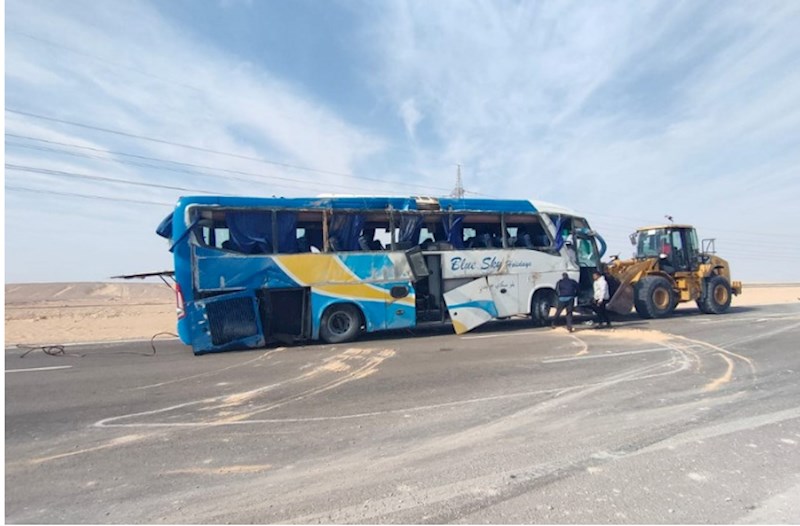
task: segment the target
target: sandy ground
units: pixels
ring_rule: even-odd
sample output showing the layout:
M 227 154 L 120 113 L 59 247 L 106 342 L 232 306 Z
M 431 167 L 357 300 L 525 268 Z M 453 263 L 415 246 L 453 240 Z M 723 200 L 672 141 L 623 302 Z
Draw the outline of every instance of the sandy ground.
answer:
M 175 332 L 175 301 L 173 291 L 162 283 L 48 283 L 44 284 L 10 284 L 5 286 L 5 338 L 6 348 L 22 344 L 57 344 L 135 339 L 148 339 L 161 332 Z M 733 299 L 733 306 L 745 306 L 792 303 L 800 302 L 800 284 L 744 284 L 743 294 Z M 692 302 L 680 308 L 696 308 Z
M 107 341 L 150 338 L 161 332 L 175 332 L 175 293 L 163 283 L 48 283 L 44 284 L 11 284 L 5 286 L 5 337 L 6 347 L 22 344 L 57 344 L 98 341 Z

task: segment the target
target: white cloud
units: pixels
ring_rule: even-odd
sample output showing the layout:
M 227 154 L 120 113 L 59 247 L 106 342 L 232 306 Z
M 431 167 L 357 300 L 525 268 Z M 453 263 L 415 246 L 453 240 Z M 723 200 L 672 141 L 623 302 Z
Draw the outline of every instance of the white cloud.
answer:
M 353 125 L 304 88 L 293 85 L 191 36 L 171 24 L 147 4 L 119 1 L 70 3 L 13 1 L 7 4 L 7 107 L 144 136 L 293 165 L 319 169 L 330 173 L 311 172 L 171 146 L 7 113 L 7 132 L 54 141 L 263 175 L 272 185 L 247 184 L 227 177 L 210 177 L 11 147 L 7 152 L 8 163 L 229 193 L 256 195 L 314 194 L 325 187 L 358 189 L 359 182 L 333 173 L 349 174 L 384 147 L 381 140 Z M 93 279 L 106 278 L 112 265 L 120 267 L 111 274 L 149 270 L 146 260 L 161 261 L 169 255 L 153 230 L 165 213 L 162 207 L 148 207 L 10 190 L 6 199 L 8 225 L 6 278 L 13 281 Z M 7 180 L 14 185 L 47 190 L 172 203 L 181 192 L 101 183 L 63 177 L 10 171 Z M 54 234 L 54 225 L 30 206 L 34 196 L 42 208 L 59 209 L 70 201 L 69 228 L 93 239 L 103 239 L 103 248 L 75 254 L 73 239 Z M 146 234 L 138 247 L 148 257 L 116 258 L 112 255 L 125 253 L 133 240 L 106 231 L 105 222 L 97 222 L 97 210 L 126 222 L 125 233 L 137 228 Z M 92 264 L 58 265 L 48 275 L 28 263 L 32 259 L 46 259 L 54 253 L 74 253 L 73 259 L 115 261 L 100 271 Z M 131 162 L 131 158 L 70 148 L 74 152 Z M 64 148 L 30 141 L 29 145 Z M 44 38 L 30 39 L 19 32 Z
M 405 126 L 408 135 L 412 141 L 416 141 L 416 128 L 423 117 L 422 113 L 417 108 L 414 99 L 407 99 L 400 104 L 399 112 Z
M 800 190 L 800 54 L 796 31 L 800 21 L 800 5 L 793 3 L 632 3 L 398 2 L 379 10 L 371 35 L 379 42 L 382 85 L 397 105 L 413 99 L 436 140 L 414 145 L 419 163 L 464 162 L 466 188 L 502 197 L 527 197 L 559 202 L 594 213 L 595 223 L 617 252 L 629 253 L 625 234 L 644 222 L 662 222 L 665 213 L 696 224 L 700 232 L 719 232 L 718 246 L 739 246 L 732 254 L 734 272 L 745 279 L 797 279 L 800 251 L 780 248 L 788 263 L 775 270 L 762 250 L 736 233 L 758 231 L 765 221 L 771 226 L 763 239 L 779 248 L 791 237 L 798 218 L 794 201 Z M 766 181 L 780 181 L 784 193 L 775 192 Z
M 794 199 L 800 192 L 800 68 L 800 4 L 793 2 L 558 2 L 466 1 L 365 3 L 354 8 L 364 27 L 341 27 L 374 67 L 362 69 L 372 96 L 346 112 L 325 98 L 323 86 L 304 86 L 292 77 L 281 77 L 226 52 L 166 19 L 148 4 L 120 1 L 71 3 L 15 0 L 6 4 L 6 105 L 10 107 L 250 157 L 261 157 L 333 173 L 310 172 L 7 115 L 7 130 L 64 142 L 270 176 L 273 187 L 232 180 L 99 161 L 6 149 L 10 159 L 77 171 L 228 192 L 269 195 L 406 191 L 390 184 L 366 183 L 340 175 L 357 171 L 379 179 L 383 173 L 401 174 L 406 181 L 418 176 L 440 188 L 455 179 L 455 163 L 462 163 L 466 189 L 494 196 L 543 199 L 586 210 L 615 252 L 629 253 L 625 234 L 643 222 L 662 222 L 664 213 L 697 225 L 702 235 L 717 235 L 718 247 L 731 246 L 734 271 L 744 279 L 796 279 L 800 252 L 788 245 L 798 219 Z M 31 245 L 30 239 L 49 239 L 63 251 L 69 244 L 51 236 L 49 226 L 36 220 L 29 196 L 8 192 L 8 248 Z M 131 211 L 115 207 L 131 228 L 144 228 L 148 237 L 164 210 Z M 52 279 L 96 279 L 89 265 L 59 269 Z M 117 195 L 172 201 L 176 192 L 118 189 Z M 27 279 L 29 264 L 7 257 L 7 279 Z M 366 129 L 358 124 L 377 107 L 388 108 L 387 121 Z M 142 254 L 166 258 L 160 238 L 140 242 Z M 66 180 L 37 178 L 43 189 L 87 188 Z M 102 226 L 73 218 L 72 229 L 103 236 Z M 785 255 L 776 269 L 759 242 Z M 20 36 L 13 31 L 42 36 L 56 45 Z M 110 239 L 119 250 L 128 246 L 125 239 Z M 761 239 L 744 234 L 768 230 Z M 393 133 L 401 123 L 406 134 Z

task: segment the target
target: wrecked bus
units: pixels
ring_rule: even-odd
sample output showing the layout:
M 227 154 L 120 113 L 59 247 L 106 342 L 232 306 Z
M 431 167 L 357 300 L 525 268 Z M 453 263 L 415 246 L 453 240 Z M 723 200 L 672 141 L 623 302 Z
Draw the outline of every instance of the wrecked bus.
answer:
M 173 213 L 164 220 L 156 232 L 170 240 L 178 308 L 178 333 L 183 342 L 192 346 L 195 354 L 264 346 L 269 343 L 320 339 L 331 344 L 355 340 L 361 333 L 450 322 L 460 335 L 492 319 L 528 314 L 537 325 L 548 324 L 556 298 L 553 287 L 563 271 L 580 281 L 583 296 L 591 296 L 591 272 L 597 268 L 601 257 L 594 235 L 585 219 L 565 209 L 546 204 L 538 209 L 530 201 L 514 200 L 394 197 L 267 198 L 201 196 L 180 198 Z

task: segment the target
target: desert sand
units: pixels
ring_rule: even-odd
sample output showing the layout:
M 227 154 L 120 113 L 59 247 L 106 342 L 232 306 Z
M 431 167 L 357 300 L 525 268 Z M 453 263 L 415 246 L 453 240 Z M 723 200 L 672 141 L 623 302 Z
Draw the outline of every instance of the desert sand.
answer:
M 175 295 L 171 288 L 162 283 L 47 283 L 43 284 L 10 284 L 5 286 L 5 337 L 6 347 L 12 347 L 18 344 L 61 344 L 81 342 L 112 341 L 135 339 L 149 339 L 159 332 L 175 332 L 176 315 Z
M 5 286 L 5 342 L 7 348 L 23 345 L 45 345 L 139 339 L 149 339 L 160 333 L 175 333 L 175 293 L 163 283 L 121 283 L 74 283 L 10 284 Z M 795 303 L 800 302 L 800 284 L 745 284 L 742 295 L 733 298 L 733 306 L 746 306 Z M 687 303 L 680 308 L 696 308 L 694 303 Z

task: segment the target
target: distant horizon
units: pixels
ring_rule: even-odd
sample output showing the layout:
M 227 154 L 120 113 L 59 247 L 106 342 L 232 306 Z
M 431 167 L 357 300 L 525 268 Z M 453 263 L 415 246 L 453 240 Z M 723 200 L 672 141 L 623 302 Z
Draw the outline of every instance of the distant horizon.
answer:
M 165 286 L 164 283 L 159 281 L 155 278 L 149 281 L 117 279 L 86 281 L 46 281 L 24 282 L 6 282 L 4 286 L 34 285 L 83 284 L 105 283 L 126 284 L 151 284 Z M 794 282 L 748 282 L 744 281 L 742 287 L 753 286 L 800 286 L 800 281 Z

